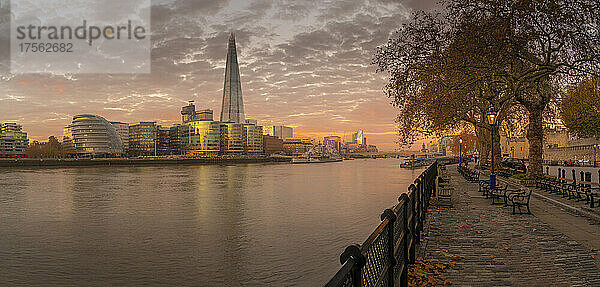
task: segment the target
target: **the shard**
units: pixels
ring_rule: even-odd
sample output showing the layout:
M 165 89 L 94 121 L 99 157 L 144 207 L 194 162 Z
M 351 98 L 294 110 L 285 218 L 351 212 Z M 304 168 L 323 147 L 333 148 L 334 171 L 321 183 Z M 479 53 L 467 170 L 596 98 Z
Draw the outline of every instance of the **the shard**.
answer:
M 237 56 L 235 40 L 235 36 L 232 32 L 229 39 L 226 64 L 224 85 L 221 114 L 220 119 L 221 122 L 226 122 L 243 123 L 245 119 L 241 85 Z

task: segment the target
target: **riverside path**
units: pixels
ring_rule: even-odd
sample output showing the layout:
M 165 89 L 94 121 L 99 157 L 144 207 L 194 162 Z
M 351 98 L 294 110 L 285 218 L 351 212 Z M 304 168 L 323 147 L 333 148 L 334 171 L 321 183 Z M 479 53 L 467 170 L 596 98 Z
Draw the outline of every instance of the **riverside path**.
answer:
M 600 286 L 600 266 L 599 262 L 600 226 L 584 218 L 569 213 L 534 197 L 531 198 L 532 215 L 522 214 L 513 215 L 511 208 L 500 205 L 493 205 L 479 193 L 477 184 L 467 182 L 457 171 L 455 166 L 448 166 L 451 177 L 451 185 L 456 189 L 453 208 L 431 208 L 425 226 L 423 241 L 419 247 L 418 256 L 437 262 L 444 263 L 453 262 L 453 268 L 448 269 L 444 275 L 454 286 Z

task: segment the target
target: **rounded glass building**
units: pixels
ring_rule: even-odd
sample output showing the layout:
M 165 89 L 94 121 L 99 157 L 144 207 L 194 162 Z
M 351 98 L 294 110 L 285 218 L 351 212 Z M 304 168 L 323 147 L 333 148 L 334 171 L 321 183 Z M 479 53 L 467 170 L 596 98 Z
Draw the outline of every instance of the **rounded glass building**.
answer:
M 123 145 L 119 136 L 114 126 L 102 117 L 94 115 L 84 114 L 74 116 L 70 127 L 71 129 L 75 150 L 78 156 L 108 157 L 113 156 L 120 156 L 123 152 Z

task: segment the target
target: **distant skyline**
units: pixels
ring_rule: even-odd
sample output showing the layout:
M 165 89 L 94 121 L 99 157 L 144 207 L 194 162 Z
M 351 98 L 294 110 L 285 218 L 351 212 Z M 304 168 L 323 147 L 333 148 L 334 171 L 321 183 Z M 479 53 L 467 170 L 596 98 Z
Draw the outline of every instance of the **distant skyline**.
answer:
M 70 123 L 73 115 L 86 113 L 97 114 L 109 120 L 122 122 L 155 121 L 166 126 L 180 122 L 180 108 L 193 99 L 199 109 L 211 108 L 218 115 L 221 111 L 221 104 L 226 56 L 229 33 L 234 31 L 236 38 L 246 117 L 258 120 L 260 125 L 285 125 L 294 127 L 296 135 L 320 138 L 329 135 L 349 136 L 357 130 L 364 129 L 368 143 L 387 151 L 397 149 L 395 121 L 397 111 L 382 92 L 387 74 L 375 74 L 375 67 L 370 65 L 374 49 L 385 43 L 392 32 L 408 19 L 414 10 L 430 9 L 435 1 L 402 1 L 386 0 L 364 1 L 248 1 L 169 0 L 152 1 L 152 73 L 136 75 L 53 75 L 43 74 L 11 75 L 9 71 L 9 19 L 8 0 L 0 0 L 0 118 L 0 122 L 20 122 L 33 140 L 46 140 L 50 135 L 61 136 L 62 128 Z

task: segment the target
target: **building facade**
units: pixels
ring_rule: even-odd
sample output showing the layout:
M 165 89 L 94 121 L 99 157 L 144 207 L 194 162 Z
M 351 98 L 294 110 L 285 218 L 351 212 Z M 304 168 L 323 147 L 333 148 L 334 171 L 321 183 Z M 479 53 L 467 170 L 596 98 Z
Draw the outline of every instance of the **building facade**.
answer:
M 28 147 L 29 141 L 26 133 L 22 131 L 22 126 L 15 123 L 4 123 L 0 125 L 0 157 L 16 158 L 17 157 L 26 157 L 26 148 Z
M 244 108 L 240 75 L 238 63 L 236 46 L 234 33 L 231 33 L 229 38 L 228 49 L 226 59 L 225 75 L 220 122 L 244 123 L 245 119 Z
M 115 128 L 121 140 L 123 147 L 123 152 L 124 154 L 128 154 L 129 146 L 129 126 L 127 123 L 117 122 L 111 122 L 111 123 Z
M 194 121 L 183 125 L 180 127 L 182 136 L 181 139 L 182 153 L 188 155 L 193 155 L 214 156 L 219 155 L 221 148 L 221 123 L 217 121 Z
M 324 137 L 323 144 L 324 145 L 332 148 L 338 152 L 338 153 L 341 152 L 342 146 L 342 138 L 338 136 L 326 136 L 328 137 Z
M 255 124 L 244 124 L 244 153 L 251 155 L 258 155 L 263 154 L 263 132 L 262 127 Z
M 269 135 L 263 135 L 263 151 L 265 155 L 271 155 L 271 154 L 283 152 L 283 140 L 277 137 L 276 137 Z
M 245 149 L 245 130 L 243 124 L 228 122 L 230 123 L 221 123 L 221 127 L 220 129 L 221 135 L 220 139 L 221 153 L 223 155 L 240 155 L 244 153 Z
M 157 136 L 157 126 L 155 122 L 138 122 L 129 124 L 129 154 L 133 156 L 153 156 L 158 155 Z
M 301 155 L 309 151 L 315 144 L 313 140 L 309 138 L 288 138 L 283 141 L 283 148 L 284 152 L 288 155 L 297 156 Z
M 294 137 L 293 128 L 285 126 L 273 126 L 272 128 L 273 132 L 273 136 L 277 137 L 285 141 L 286 139 Z
M 67 136 L 70 134 L 72 137 L 72 142 L 75 152 L 78 157 L 109 157 L 122 156 L 123 152 L 123 145 L 119 135 L 114 126 L 102 117 L 88 114 L 74 115 L 72 123 L 66 130 Z

